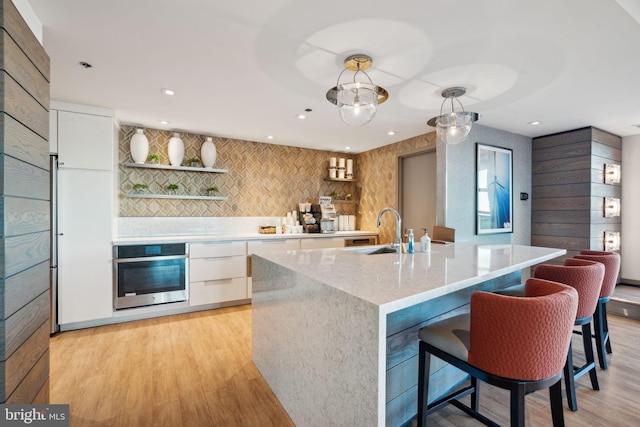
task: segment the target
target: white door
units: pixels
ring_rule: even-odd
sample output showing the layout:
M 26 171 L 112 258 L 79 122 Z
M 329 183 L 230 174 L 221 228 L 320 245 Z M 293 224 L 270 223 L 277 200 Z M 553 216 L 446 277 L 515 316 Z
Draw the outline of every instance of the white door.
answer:
M 59 190 L 58 205 L 58 219 L 59 227 L 58 248 L 59 252 L 58 263 L 59 281 L 58 288 L 59 322 L 64 324 L 111 317 L 113 313 L 111 224 L 113 177 L 113 172 L 77 169 L 60 169 L 58 175 Z
M 414 228 L 414 240 L 418 242 L 423 233 L 422 229 L 426 227 L 430 234 L 436 219 L 436 154 L 435 150 L 399 157 L 399 183 L 400 187 L 399 198 L 399 204 L 402 221 L 403 231 L 410 228 Z

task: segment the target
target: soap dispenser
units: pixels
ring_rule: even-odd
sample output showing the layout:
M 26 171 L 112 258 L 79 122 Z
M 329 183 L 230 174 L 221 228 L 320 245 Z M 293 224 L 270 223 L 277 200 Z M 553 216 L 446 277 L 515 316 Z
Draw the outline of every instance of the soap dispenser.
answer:
M 420 248 L 421 252 L 430 252 L 431 240 L 429 236 L 428 237 L 427 229 L 423 227 L 424 235 L 421 237 L 420 242 Z
M 408 232 L 409 232 L 408 239 L 408 251 L 407 251 L 409 254 L 413 254 L 414 252 L 414 236 L 413 229 L 409 229 Z

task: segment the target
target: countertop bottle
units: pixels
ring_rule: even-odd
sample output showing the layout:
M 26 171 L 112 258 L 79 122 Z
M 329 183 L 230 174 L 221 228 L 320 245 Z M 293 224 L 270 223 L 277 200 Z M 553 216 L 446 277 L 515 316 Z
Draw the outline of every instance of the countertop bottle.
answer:
M 428 235 L 427 230 L 426 228 L 423 228 L 424 234 L 421 238 L 420 241 L 420 248 L 421 252 L 430 252 L 431 239 Z
M 408 248 L 407 252 L 412 255 L 415 251 L 414 250 L 414 236 L 413 229 L 409 229 L 408 232 L 409 232 L 408 237 Z

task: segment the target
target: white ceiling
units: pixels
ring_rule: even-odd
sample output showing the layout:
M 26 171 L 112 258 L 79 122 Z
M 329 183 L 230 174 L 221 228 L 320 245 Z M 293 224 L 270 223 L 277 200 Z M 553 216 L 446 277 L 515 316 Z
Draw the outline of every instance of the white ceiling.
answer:
M 502 0 L 326 0 L 313 2 L 298 0 L 54 0 L 28 0 L 44 27 L 44 45 L 51 58 L 51 99 L 112 108 L 122 124 L 329 150 L 359 152 L 433 131 L 425 122 L 439 113 L 442 88 L 465 85 L 468 93 L 461 99 L 466 109 L 480 113 L 483 125 L 533 137 L 592 125 L 621 136 L 640 134 L 640 110 L 640 45 L 639 0 L 548 0 L 526 1 Z M 335 85 L 345 57 L 355 53 L 369 54 L 375 61 L 368 75 L 391 94 L 370 124 L 352 129 L 340 121 L 335 106 L 326 101 L 325 92 Z M 161 88 L 172 88 L 177 94 L 171 98 L 161 94 Z M 295 118 L 307 108 L 313 109 L 304 121 Z M 88 70 L 79 65 L 82 60 L 94 65 Z M 535 127 L 527 124 L 535 119 L 543 123 Z

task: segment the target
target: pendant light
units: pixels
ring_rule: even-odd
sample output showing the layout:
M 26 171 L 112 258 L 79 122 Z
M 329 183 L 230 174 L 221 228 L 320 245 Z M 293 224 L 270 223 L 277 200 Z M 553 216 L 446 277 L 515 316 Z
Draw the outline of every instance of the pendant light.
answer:
M 430 126 L 435 127 L 437 135 L 440 139 L 448 144 L 457 144 L 465 140 L 470 132 L 473 122 L 477 121 L 479 116 L 477 113 L 466 111 L 458 98 L 466 93 L 465 87 L 451 87 L 443 90 L 441 94 L 444 99 L 441 105 L 440 115 L 431 119 L 426 123 Z M 443 108 L 448 100 L 451 104 L 451 113 L 443 113 Z M 459 105 L 460 111 L 455 111 L 454 99 Z
M 344 62 L 345 69 L 341 71 L 338 77 L 336 86 L 329 90 L 326 95 L 327 100 L 333 104 L 337 105 L 340 118 L 348 125 L 356 127 L 364 125 L 370 122 L 376 114 L 377 106 L 387 100 L 388 96 L 388 92 L 384 89 L 374 84 L 364 70 L 370 68 L 372 64 L 372 58 L 363 54 L 356 54 L 346 58 Z M 354 72 L 353 79 L 341 84 L 340 79 L 347 70 Z M 366 77 L 366 81 L 358 81 L 359 74 Z

